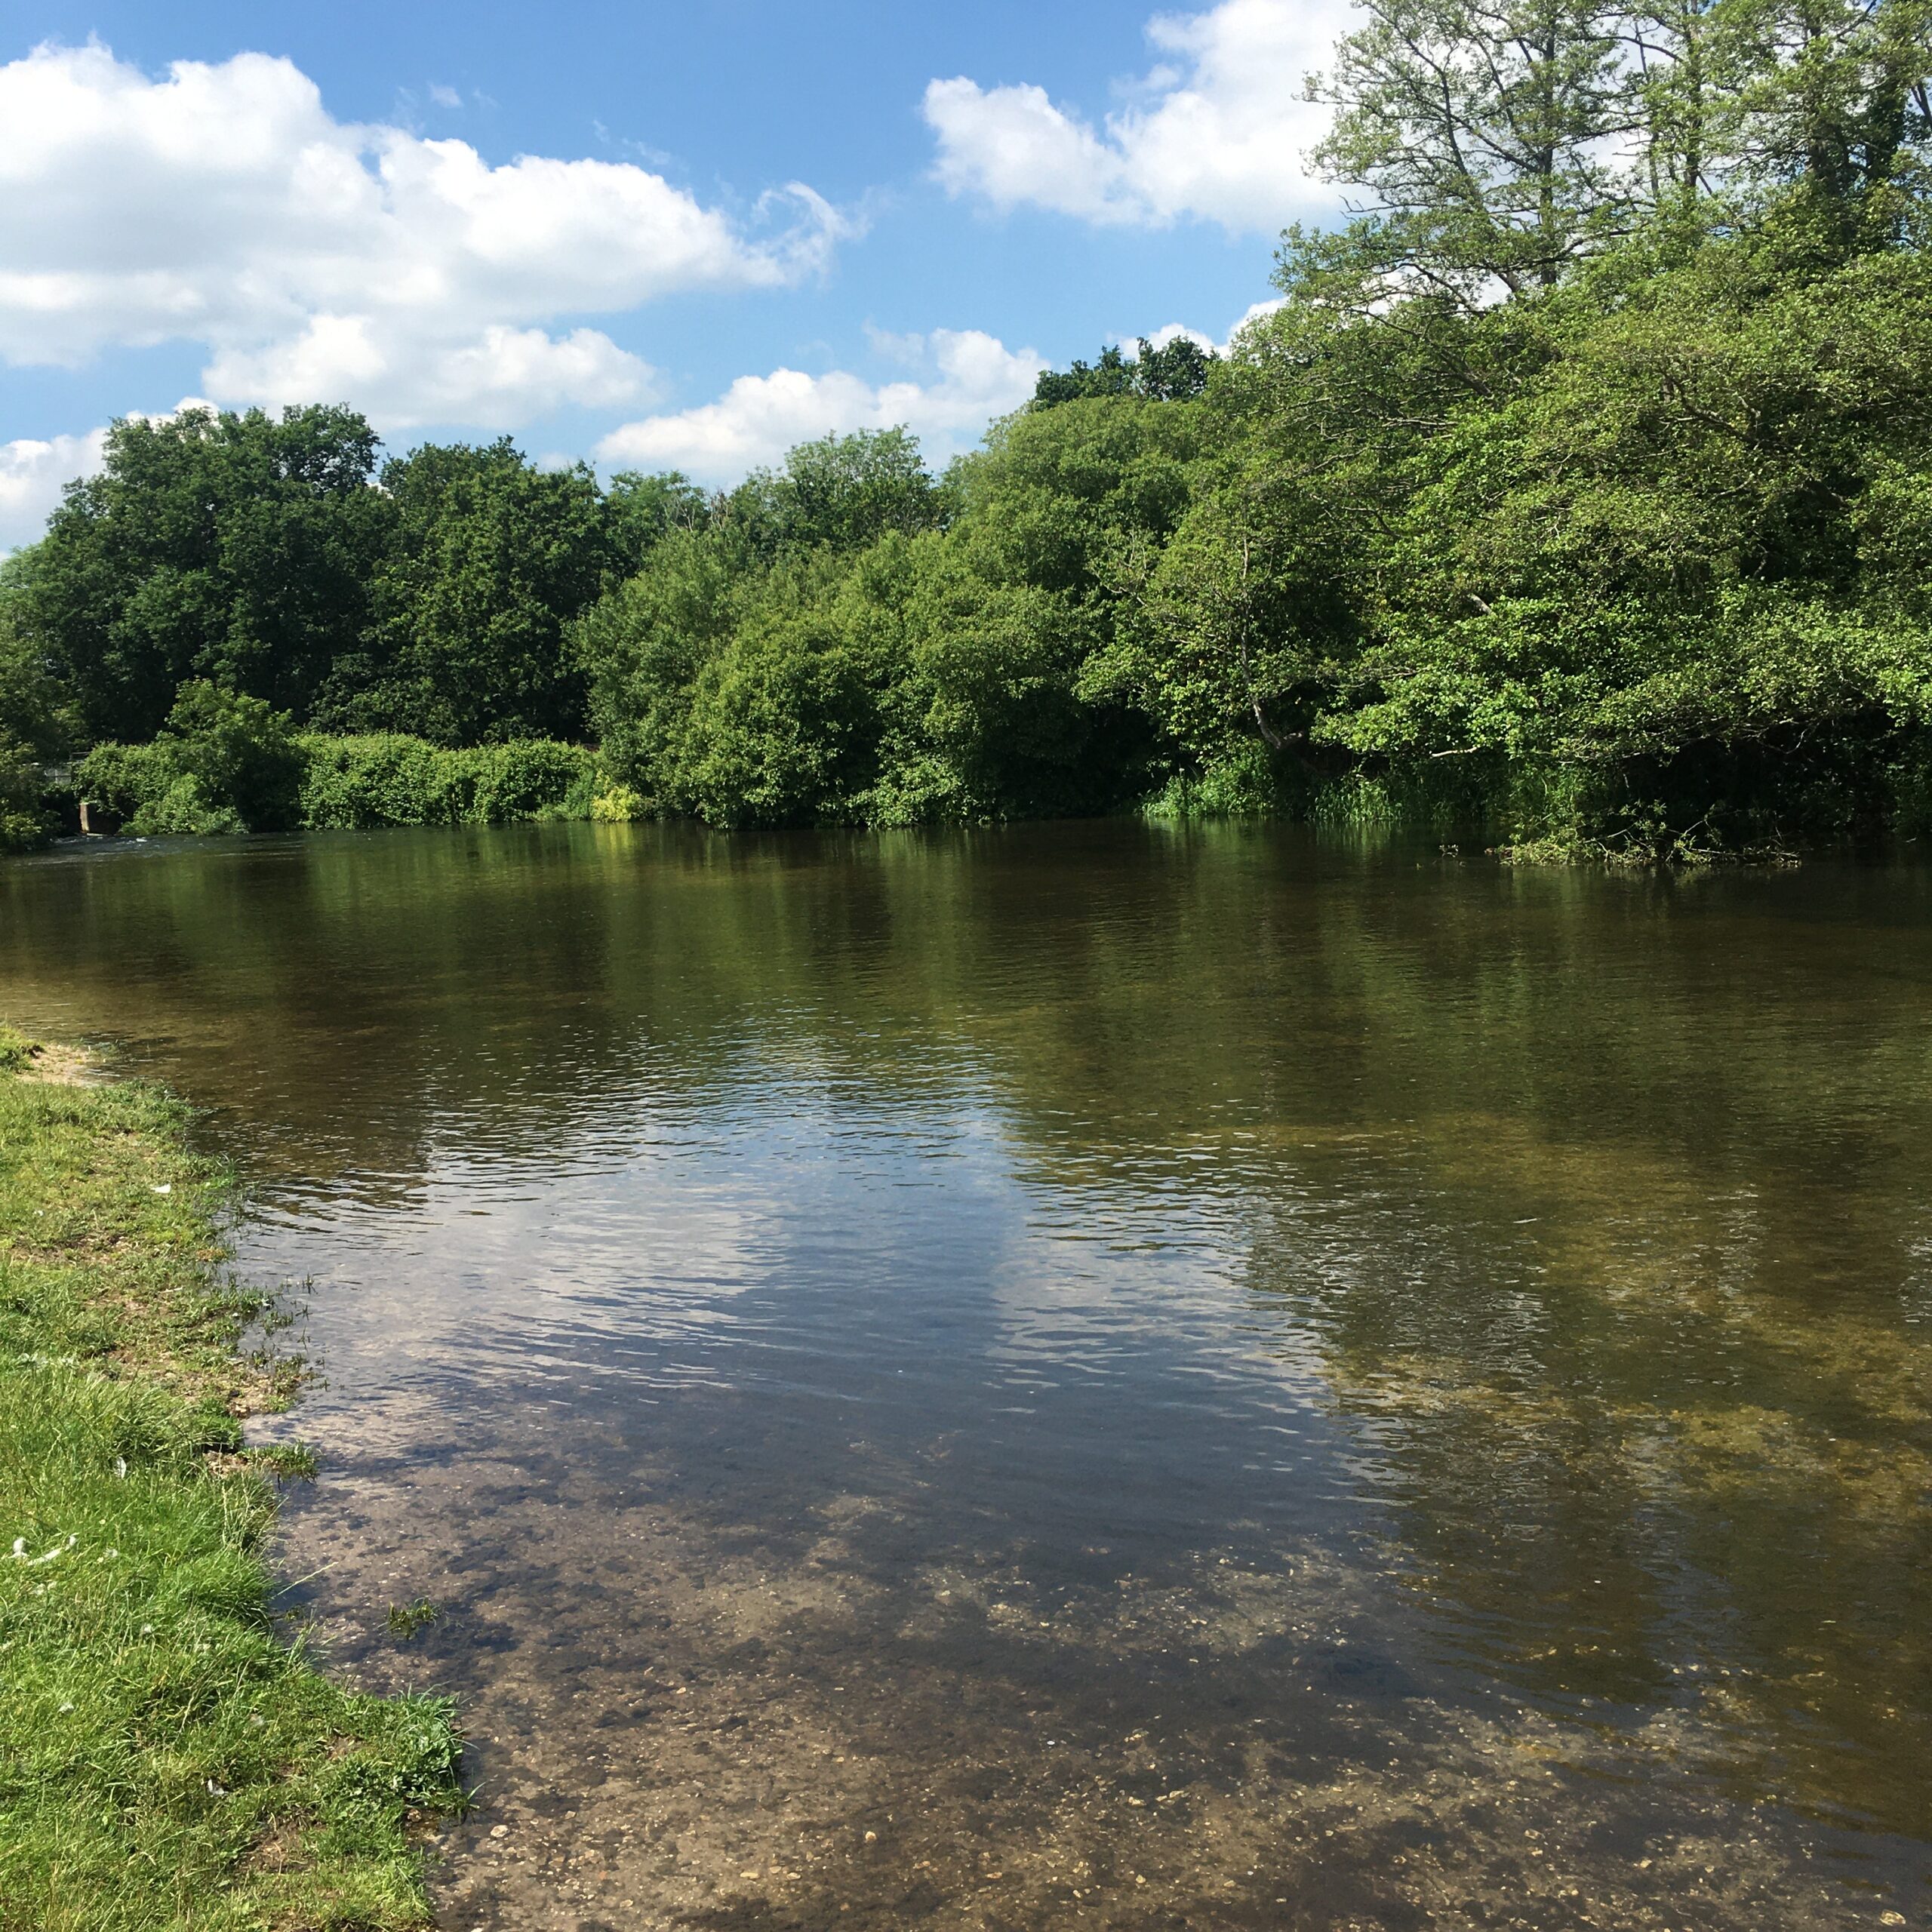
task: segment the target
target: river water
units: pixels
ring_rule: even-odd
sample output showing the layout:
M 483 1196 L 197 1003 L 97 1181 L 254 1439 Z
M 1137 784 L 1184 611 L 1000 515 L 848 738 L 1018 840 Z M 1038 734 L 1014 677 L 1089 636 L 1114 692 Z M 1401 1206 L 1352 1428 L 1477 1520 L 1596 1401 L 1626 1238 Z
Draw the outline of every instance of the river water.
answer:
M 1106 823 L 942 836 L 723 838 L 663 828 L 568 826 L 70 848 L 0 867 L 0 1013 L 48 1033 L 97 1039 L 192 1098 L 250 1185 L 239 1265 L 289 1290 L 318 1383 L 264 1433 L 314 1444 L 324 1475 L 289 1491 L 281 1561 L 336 1669 L 461 1699 L 480 1806 L 438 1841 L 440 1922 L 476 1927 L 1833 1927 L 1929 1922 L 1932 1872 L 1932 870 L 1833 866 L 1663 878 L 1529 869 L 1269 829 Z M 422 1598 L 441 1620 L 406 1640 L 386 1612 Z

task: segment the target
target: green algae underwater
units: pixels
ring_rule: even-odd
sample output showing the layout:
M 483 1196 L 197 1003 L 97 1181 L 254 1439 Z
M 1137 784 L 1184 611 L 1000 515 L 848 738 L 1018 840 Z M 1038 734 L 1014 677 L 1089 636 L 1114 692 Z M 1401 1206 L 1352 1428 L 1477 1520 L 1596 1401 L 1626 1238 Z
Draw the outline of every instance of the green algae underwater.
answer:
M 411 1927 L 427 1920 L 419 1820 L 457 1805 L 457 1739 L 447 1704 L 430 1697 L 383 1701 L 332 1683 L 276 1624 L 261 1549 L 273 1523 L 272 1459 L 245 1454 L 236 1417 L 288 1393 L 288 1374 L 237 1354 L 244 1322 L 260 1305 L 223 1275 L 223 1175 L 189 1145 L 186 1110 L 149 1086 L 77 1083 L 78 1062 L 0 1029 L 0 1525 L 8 1551 L 0 1555 L 0 1926 L 38 1932 L 65 1928 Z
M 671 827 L 558 826 L 63 851 L 0 869 L 0 1003 L 48 1032 L 100 1038 L 192 1097 L 247 1189 L 237 1252 L 246 1279 L 309 1281 L 303 1343 L 324 1381 L 253 1435 L 315 1441 L 321 1477 L 288 1493 L 278 1558 L 345 1682 L 454 1696 L 472 1740 L 480 1807 L 441 1829 L 433 1896 L 452 1925 L 1698 1927 L 1915 1924 L 1932 1904 L 1932 873 L 1910 863 L 1662 876 L 1512 868 L 1278 828 L 1112 823 L 941 835 L 720 837 Z M 414 1601 L 440 1613 L 404 1645 L 388 1612 Z

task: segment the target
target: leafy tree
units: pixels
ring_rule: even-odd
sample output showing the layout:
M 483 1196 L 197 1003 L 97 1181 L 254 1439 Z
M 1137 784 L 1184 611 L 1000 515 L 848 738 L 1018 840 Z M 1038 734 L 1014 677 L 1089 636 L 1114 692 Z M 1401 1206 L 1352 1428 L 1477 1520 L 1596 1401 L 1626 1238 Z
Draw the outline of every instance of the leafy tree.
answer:
M 935 528 L 943 509 L 937 485 L 925 466 L 916 440 L 903 426 L 826 438 L 795 446 L 778 471 L 757 472 L 728 500 L 727 511 L 745 523 L 757 541 L 766 546 L 862 548 L 888 531 L 912 532 Z
M 48 833 L 49 817 L 42 804 L 38 762 L 31 749 L 0 728 L 0 853 L 23 851 L 38 843 Z
M 1369 764 L 1438 784 L 1454 771 L 1524 826 L 1650 841 L 1653 826 L 1744 844 L 1873 822 L 1902 808 L 1924 759 L 1932 648 L 1921 605 L 1903 590 L 1923 553 L 1932 356 L 1932 281 L 1922 257 L 1897 253 L 1860 259 L 1827 274 L 1765 240 L 1709 245 L 1681 266 L 1608 261 L 1531 312 L 1506 306 L 1463 321 L 1461 360 L 1494 380 L 1430 391 L 1412 334 L 1369 318 L 1334 323 L 1327 353 L 1310 355 L 1311 320 L 1289 310 L 1248 345 L 1247 379 L 1275 396 L 1259 414 L 1251 463 L 1266 471 L 1325 451 L 1331 546 L 1360 648 L 1338 663 L 1312 736 Z M 1380 392 L 1332 377 L 1362 357 L 1386 371 Z
M 1727 0 L 1721 17 L 1728 88 L 1727 142 L 1744 179 L 1773 189 L 1798 187 L 1797 207 L 1831 248 L 1882 245 L 1909 236 L 1911 199 L 1923 192 L 1932 107 L 1926 84 L 1932 72 L 1932 7 L 1924 0 Z
M 1137 360 L 1129 363 L 1118 346 L 1103 346 L 1094 365 L 1076 360 L 1066 371 L 1046 371 L 1038 377 L 1032 406 L 1038 411 L 1071 401 L 1108 397 L 1133 395 L 1156 401 L 1184 401 L 1198 398 L 1206 389 L 1210 369 L 1218 357 L 1189 337 L 1182 335 L 1157 349 L 1146 338 L 1139 339 Z
M 395 519 L 394 542 L 371 583 L 371 621 L 362 650 L 340 666 L 318 709 L 333 728 L 406 731 L 444 745 L 466 745 L 525 737 L 571 737 L 583 728 L 583 681 L 564 644 L 565 629 L 611 582 L 622 553 L 594 478 L 583 466 L 551 472 L 534 468 L 506 438 L 488 446 L 427 445 L 384 465 L 381 480 Z
M 694 693 L 700 671 L 728 640 L 760 567 L 743 525 L 721 518 L 700 528 L 673 529 L 648 552 L 642 568 L 583 614 L 571 628 L 569 648 L 587 683 L 589 723 L 614 773 L 655 810 L 675 810 Z
M 0 736 L 43 759 L 54 759 L 69 748 L 75 731 L 70 699 L 56 667 L 31 629 L 25 610 L 27 580 L 35 559 L 34 550 L 17 552 L 0 563 Z
M 1514 293 L 1550 283 L 1628 225 L 1632 196 L 1613 150 L 1634 127 L 1618 18 L 1607 0 L 1365 0 L 1367 23 L 1338 44 L 1331 72 L 1311 85 L 1313 94 L 1337 110 L 1315 159 L 1331 180 L 1369 192 L 1374 212 L 1352 232 L 1354 242 L 1438 288 L 1469 300 L 1497 283 Z
M 203 679 L 184 685 L 162 731 L 149 745 L 131 746 L 109 743 L 96 747 L 82 763 L 75 775 L 84 792 L 103 800 L 128 819 L 131 829 L 143 835 L 284 830 L 298 824 L 302 759 L 290 717 L 259 700 L 226 691 Z
M 338 655 L 353 648 L 367 620 L 370 577 L 386 541 L 388 506 L 369 486 L 376 441 L 364 419 L 345 408 L 286 410 L 280 418 L 192 409 L 165 422 L 125 418 L 109 429 L 101 472 L 70 486 L 20 582 L 16 608 L 20 630 L 39 659 L 57 669 L 83 738 L 147 738 L 161 724 L 183 681 L 199 677 L 304 715 Z
M 657 544 L 674 531 L 703 530 L 709 523 L 715 509 L 711 496 L 678 472 L 651 474 L 623 472 L 614 475 L 605 497 L 605 509 L 619 568 L 627 573 L 637 571 Z

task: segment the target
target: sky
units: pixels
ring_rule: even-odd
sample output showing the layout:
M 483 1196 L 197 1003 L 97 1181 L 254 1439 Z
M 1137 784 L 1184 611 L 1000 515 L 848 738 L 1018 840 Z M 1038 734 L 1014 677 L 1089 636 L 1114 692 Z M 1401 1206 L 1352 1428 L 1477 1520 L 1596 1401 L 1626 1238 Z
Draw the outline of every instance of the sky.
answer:
M 1036 374 L 1112 342 L 1186 331 L 1217 343 L 1268 297 L 1275 240 L 1288 221 L 1332 219 L 1337 198 L 1306 165 L 1321 124 L 1303 87 L 1351 20 L 1347 0 L 1231 0 L 1165 12 L 1118 0 L 978 0 L 969 8 L 883 0 L 0 0 L 0 552 L 35 537 L 67 479 L 97 466 L 107 423 L 202 400 L 226 408 L 343 401 L 364 412 L 391 448 L 508 434 L 537 460 L 685 472 L 723 486 L 810 436 L 906 423 L 940 463 L 1030 394 Z

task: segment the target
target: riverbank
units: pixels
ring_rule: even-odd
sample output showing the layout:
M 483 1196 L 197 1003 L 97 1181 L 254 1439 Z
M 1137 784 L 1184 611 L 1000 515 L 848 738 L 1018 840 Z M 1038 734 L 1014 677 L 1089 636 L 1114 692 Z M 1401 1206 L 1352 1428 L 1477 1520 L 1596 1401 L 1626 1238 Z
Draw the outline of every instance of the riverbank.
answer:
M 78 1065 L 0 1029 L 0 1928 L 297 1926 L 405 1927 L 428 1920 L 416 1821 L 459 1804 L 457 1730 L 442 1700 L 359 1696 L 330 1682 L 277 1626 L 261 1548 L 274 1518 L 273 1460 L 242 1449 L 239 1419 L 287 1400 L 289 1375 L 239 1353 L 242 1324 L 262 1304 L 223 1278 L 222 1175 L 188 1146 L 186 1109 L 151 1088 L 78 1083 Z

